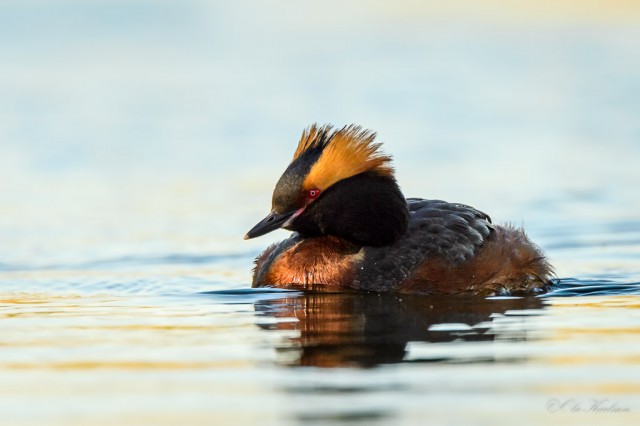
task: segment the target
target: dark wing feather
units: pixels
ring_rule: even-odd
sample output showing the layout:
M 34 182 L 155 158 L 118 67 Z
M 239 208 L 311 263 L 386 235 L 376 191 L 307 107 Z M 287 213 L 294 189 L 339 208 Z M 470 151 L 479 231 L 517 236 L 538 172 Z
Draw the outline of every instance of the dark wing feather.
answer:
M 358 273 L 358 288 L 374 291 L 388 290 L 389 282 L 400 283 L 408 277 L 417 265 L 428 259 L 440 258 L 453 267 L 473 257 L 492 232 L 493 226 L 488 215 L 469 206 L 437 200 L 428 200 L 409 198 L 407 202 L 410 213 L 410 219 L 407 233 L 392 245 L 381 247 L 364 247 L 365 259 L 361 262 Z

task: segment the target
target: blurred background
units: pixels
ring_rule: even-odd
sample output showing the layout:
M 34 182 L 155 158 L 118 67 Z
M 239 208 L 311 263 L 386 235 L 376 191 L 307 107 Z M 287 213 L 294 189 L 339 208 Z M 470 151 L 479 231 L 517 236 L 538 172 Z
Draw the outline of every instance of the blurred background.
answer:
M 0 8 L 0 267 L 13 282 L 31 270 L 74 269 L 98 262 L 126 262 L 189 257 L 206 262 L 216 256 L 241 256 L 241 260 L 206 273 L 246 287 L 250 268 L 245 262 L 270 242 L 285 237 L 285 231 L 247 242 L 241 239 L 245 232 L 269 211 L 272 187 L 290 159 L 302 129 L 312 123 L 358 124 L 376 131 L 387 152 L 394 156 L 398 179 L 406 195 L 468 203 L 491 214 L 495 221 L 523 224 L 555 261 L 560 276 L 600 273 L 636 274 L 640 230 L 640 155 L 640 3 L 633 1 L 379 1 L 295 1 L 31 0 L 2 0 Z M 578 251 L 586 238 L 590 248 Z

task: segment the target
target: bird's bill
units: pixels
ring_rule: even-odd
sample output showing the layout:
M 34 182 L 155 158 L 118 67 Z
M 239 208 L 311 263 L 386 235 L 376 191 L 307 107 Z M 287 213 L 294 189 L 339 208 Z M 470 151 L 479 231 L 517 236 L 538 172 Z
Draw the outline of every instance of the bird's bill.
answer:
M 294 211 L 280 214 L 273 211 L 257 224 L 245 235 L 244 240 L 249 239 L 261 236 L 286 225 L 288 220 L 292 218 L 296 212 Z

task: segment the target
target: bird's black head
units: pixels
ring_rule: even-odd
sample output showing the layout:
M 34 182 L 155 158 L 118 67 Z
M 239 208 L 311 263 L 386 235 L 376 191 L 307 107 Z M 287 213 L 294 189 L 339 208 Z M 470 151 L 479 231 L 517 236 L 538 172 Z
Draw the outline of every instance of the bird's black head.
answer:
M 260 236 L 279 228 L 296 231 L 305 237 L 333 235 L 361 245 L 381 246 L 392 243 L 406 232 L 409 214 L 405 200 L 396 182 L 390 164 L 391 158 L 379 152 L 380 144 L 374 142 L 375 134 L 356 126 L 347 126 L 335 131 L 331 126 L 313 126 L 304 131 L 293 159 L 277 183 L 273 195 L 271 213 L 246 234 L 245 239 Z

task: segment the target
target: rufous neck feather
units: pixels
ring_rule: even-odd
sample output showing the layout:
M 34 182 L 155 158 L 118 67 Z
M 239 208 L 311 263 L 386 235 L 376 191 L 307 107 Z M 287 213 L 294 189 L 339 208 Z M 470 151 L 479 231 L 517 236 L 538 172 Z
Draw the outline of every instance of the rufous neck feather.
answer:
M 294 155 L 294 160 L 312 149 L 322 149 L 321 154 L 310 170 L 303 183 L 303 188 L 324 190 L 337 182 L 364 172 L 372 172 L 379 175 L 393 177 L 393 170 L 390 157 L 380 152 L 381 143 L 374 143 L 375 133 L 354 125 L 346 126 L 338 130 L 333 130 L 330 125 L 319 127 L 312 125 L 309 129 L 305 130 Z

